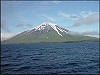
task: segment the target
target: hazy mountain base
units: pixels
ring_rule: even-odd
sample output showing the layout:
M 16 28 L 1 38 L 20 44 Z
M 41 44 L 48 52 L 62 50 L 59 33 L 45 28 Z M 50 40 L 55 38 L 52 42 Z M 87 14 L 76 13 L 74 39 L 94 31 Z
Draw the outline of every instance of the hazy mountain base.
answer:
M 33 43 L 46 42 L 68 42 L 72 41 L 70 42 L 84 41 L 99 41 L 99 39 L 94 37 L 87 36 L 75 35 L 68 34 L 64 33 L 60 33 L 63 35 L 61 36 L 60 36 L 55 32 L 50 33 L 40 34 L 36 36 L 30 34 L 24 35 L 17 35 L 14 37 L 8 40 L 6 40 L 0 43 L 6 44 L 13 43 Z

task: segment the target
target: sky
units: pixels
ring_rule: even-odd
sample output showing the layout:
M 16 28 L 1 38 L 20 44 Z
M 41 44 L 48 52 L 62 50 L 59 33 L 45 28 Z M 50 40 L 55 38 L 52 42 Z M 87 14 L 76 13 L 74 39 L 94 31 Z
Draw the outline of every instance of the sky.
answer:
M 1 1 L 1 38 L 9 38 L 19 33 L 30 29 L 46 21 L 58 24 L 58 26 L 65 28 L 76 33 L 80 33 L 86 35 L 97 37 L 99 37 L 99 1 Z

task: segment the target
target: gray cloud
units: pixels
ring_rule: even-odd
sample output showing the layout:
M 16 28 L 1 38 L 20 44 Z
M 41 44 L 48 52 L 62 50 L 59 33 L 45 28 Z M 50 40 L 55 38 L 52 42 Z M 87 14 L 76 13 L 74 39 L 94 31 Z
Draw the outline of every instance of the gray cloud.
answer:
M 58 14 L 56 14 L 67 19 L 76 20 L 80 18 L 75 14 L 67 14 L 62 12 L 58 12 Z
M 7 22 L 4 20 L 2 20 L 1 23 L 1 30 L 8 32 L 10 32 L 9 27 L 8 29 Z
M 24 27 L 28 26 L 29 27 L 34 25 L 28 24 L 17 24 L 16 27 Z
M 28 24 L 25 25 L 28 26 L 32 26 L 34 25 Z
M 16 27 L 23 27 L 25 25 L 23 24 L 17 24 Z
M 90 15 L 89 16 L 78 20 L 74 23 L 72 27 L 74 27 L 84 25 L 92 24 L 98 22 L 99 22 L 99 13 L 95 13 Z

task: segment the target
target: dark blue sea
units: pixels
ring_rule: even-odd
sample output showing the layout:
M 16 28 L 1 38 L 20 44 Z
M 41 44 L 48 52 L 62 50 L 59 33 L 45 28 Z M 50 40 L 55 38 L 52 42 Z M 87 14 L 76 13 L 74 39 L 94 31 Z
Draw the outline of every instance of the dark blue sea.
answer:
M 66 43 L 44 43 L 26 44 L 2 44 L 1 47 L 1 74 L 77 74 L 97 74 L 99 75 L 99 42 L 70 42 Z

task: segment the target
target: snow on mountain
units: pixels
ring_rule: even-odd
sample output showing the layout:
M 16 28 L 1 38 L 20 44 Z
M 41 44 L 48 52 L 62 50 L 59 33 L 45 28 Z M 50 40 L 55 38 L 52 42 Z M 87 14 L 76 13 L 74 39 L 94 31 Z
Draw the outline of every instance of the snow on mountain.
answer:
M 43 33 L 51 33 L 53 31 L 57 32 L 57 34 L 63 37 L 62 33 L 66 33 L 66 35 L 69 31 L 69 30 L 59 27 L 57 24 L 48 22 L 43 22 L 45 23 L 42 23 L 39 25 L 33 28 L 28 30 L 29 31 L 25 31 L 18 35 L 27 35 L 31 33 L 33 34 L 31 35 L 35 35 L 33 36 Z
M 58 27 L 57 28 L 62 32 L 68 33 L 68 31 L 65 31 L 65 30 Z
M 61 36 L 62 36 L 59 32 L 56 26 L 56 24 L 51 24 L 50 26 Z
M 41 30 L 45 29 L 46 25 L 47 26 L 49 25 L 45 22 L 43 23 L 38 26 L 34 27 L 35 31 L 37 30 Z
M 59 32 L 59 31 L 63 32 L 68 33 L 68 30 L 64 30 L 64 29 L 57 26 L 57 24 L 46 22 L 45 22 L 31 29 L 35 29 L 35 31 L 40 31 L 48 28 L 49 30 L 50 28 L 50 27 L 55 31 L 61 36 L 63 35 Z M 48 31 L 47 30 L 47 32 L 48 32 Z

